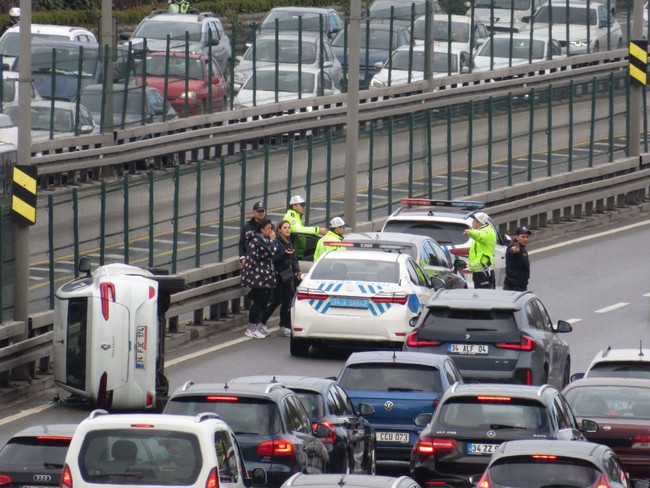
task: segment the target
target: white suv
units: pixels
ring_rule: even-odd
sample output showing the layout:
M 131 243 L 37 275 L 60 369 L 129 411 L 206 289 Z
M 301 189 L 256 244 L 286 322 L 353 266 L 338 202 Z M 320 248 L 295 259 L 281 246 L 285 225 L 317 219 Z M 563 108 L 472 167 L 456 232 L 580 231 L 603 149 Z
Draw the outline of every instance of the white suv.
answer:
M 433 239 L 450 253 L 462 258 L 467 259 L 471 241 L 463 232 L 472 227 L 472 215 L 485 206 L 482 202 L 436 200 L 413 198 L 400 200 L 406 206 L 397 210 L 390 215 L 384 224 L 381 232 L 396 232 L 423 235 Z M 495 278 L 497 287 L 502 287 L 505 276 L 505 250 L 511 240 L 509 236 L 500 233 L 495 223 L 489 218 L 489 224 L 493 229 L 497 237 L 497 243 L 494 256 L 494 262 Z M 469 273 L 469 270 L 461 270 L 460 273 Z M 471 278 L 467 283 L 472 286 Z
M 67 453 L 61 479 L 61 488 L 107 488 L 111 487 L 122 488 L 127 484 L 132 488 L 159 485 L 195 488 L 216 487 L 241 488 L 266 485 L 266 471 L 260 468 L 253 470 L 252 479 L 248 475 L 238 443 L 231 428 L 214 413 L 201 413 L 194 417 L 151 414 L 123 414 L 109 415 L 103 410 L 95 410 L 76 429 Z

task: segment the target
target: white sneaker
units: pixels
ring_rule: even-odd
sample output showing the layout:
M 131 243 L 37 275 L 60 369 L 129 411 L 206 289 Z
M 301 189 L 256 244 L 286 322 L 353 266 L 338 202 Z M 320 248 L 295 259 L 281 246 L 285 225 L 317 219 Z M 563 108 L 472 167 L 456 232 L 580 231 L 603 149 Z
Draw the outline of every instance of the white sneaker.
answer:
M 282 327 L 280 331 L 280 335 L 284 337 L 291 337 L 291 330 L 290 328 Z
M 265 337 L 267 337 L 271 334 L 266 326 L 267 325 L 260 324 L 262 325 L 258 325 L 257 330 L 260 333 Z
M 258 339 L 262 339 L 267 337 L 258 331 L 256 326 L 250 326 L 246 329 L 245 334 L 246 336 L 251 338 Z

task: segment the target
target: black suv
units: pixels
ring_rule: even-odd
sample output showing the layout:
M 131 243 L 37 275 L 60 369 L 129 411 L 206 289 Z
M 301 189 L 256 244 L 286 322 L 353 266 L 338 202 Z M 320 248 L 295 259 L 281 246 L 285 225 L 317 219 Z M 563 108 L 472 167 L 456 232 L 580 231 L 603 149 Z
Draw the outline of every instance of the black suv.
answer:
M 421 484 L 431 480 L 458 487 L 471 486 L 469 476 L 480 475 L 489 463 L 490 455 L 505 441 L 521 439 L 556 439 L 585 441 L 585 437 L 577 425 L 571 409 L 559 391 L 547 384 L 539 387 L 516 385 L 490 384 L 457 384 L 445 393 L 436 410 L 431 421 L 421 433 L 411 453 L 410 468 L 411 476 Z M 582 424 L 585 431 L 597 431 L 597 423 L 586 419 Z
M 204 412 L 215 412 L 232 428 L 239 442 L 248 469 L 262 468 L 266 470 L 269 487 L 279 487 L 293 474 L 299 472 L 320 474 L 328 471 L 328 453 L 320 438 L 326 438 L 331 432 L 322 425 L 313 428 L 303 404 L 295 393 L 280 383 L 239 385 L 195 384 L 189 381 L 171 395 L 163 411 L 167 414 L 194 415 Z
M 465 381 L 517 383 L 531 385 L 550 384 L 560 390 L 569 382 L 571 358 L 569 345 L 557 334 L 572 331 L 570 323 L 561 320 L 554 324 L 540 299 L 534 293 L 497 290 L 473 289 L 455 289 L 435 291 L 417 321 L 417 325 L 404 343 L 404 350 L 440 354 L 447 354 L 453 358 Z

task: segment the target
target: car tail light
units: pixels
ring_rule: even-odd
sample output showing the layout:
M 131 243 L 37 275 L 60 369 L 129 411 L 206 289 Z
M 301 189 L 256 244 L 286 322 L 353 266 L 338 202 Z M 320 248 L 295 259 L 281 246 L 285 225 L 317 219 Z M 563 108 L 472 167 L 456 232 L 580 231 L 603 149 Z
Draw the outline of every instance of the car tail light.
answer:
M 7 475 L 0 475 L 0 486 L 9 485 L 13 484 L 12 483 L 11 477 Z
M 73 484 L 72 480 L 72 476 L 68 465 L 66 464 L 65 463 L 62 473 L 60 483 L 60 487 L 63 488 L 72 488 Z M 1 479 L 3 477 L 0 477 L 0 484 L 4 484 Z
M 205 488 L 218 488 L 219 486 L 219 479 L 218 472 L 216 467 L 213 467 L 210 471 L 210 472 L 206 481 L 206 483 Z
M 382 293 L 374 296 L 370 299 L 376 303 L 394 303 L 404 305 L 408 302 L 409 294 L 401 292 L 397 293 Z
M 328 294 L 318 290 L 309 290 L 299 291 L 296 294 L 296 300 L 313 300 L 322 301 L 328 299 Z
M 476 488 L 489 488 L 490 486 L 489 481 L 488 470 L 486 470 L 478 483 L 477 482 Z
M 331 422 L 315 422 L 312 424 L 312 428 L 315 432 L 319 424 L 326 426 L 329 430 L 328 436 L 324 438 L 319 439 L 325 444 L 334 444 L 336 440 L 336 432 L 334 426 Z
M 596 488 L 611 488 L 609 483 L 604 473 L 601 473 L 601 476 L 596 486 Z
M 101 375 L 98 389 L 96 403 L 98 407 L 105 408 L 110 408 L 112 405 L 113 390 L 107 391 L 107 385 L 108 382 L 107 377 L 107 372 L 105 372 Z
M 457 448 L 457 442 L 453 439 L 446 439 L 426 437 L 420 437 L 417 441 L 414 447 L 421 457 L 427 457 L 443 451 L 454 450 Z
M 477 400 L 480 402 L 509 402 L 511 401 L 511 397 L 501 396 L 477 396 Z
M 418 337 L 418 332 L 413 330 L 408 336 L 406 342 L 407 346 L 413 347 L 430 346 L 437 346 L 441 344 L 441 341 L 436 341 L 420 340 Z
M 54 441 L 52 442 L 65 441 L 70 442 L 72 438 L 71 436 L 67 436 L 45 435 L 41 435 L 36 437 L 37 440 L 42 441 Z
M 257 455 L 262 456 L 292 456 L 294 453 L 294 448 L 293 444 L 289 441 L 285 440 L 275 440 L 271 441 L 266 441 L 259 444 L 257 450 Z
M 640 434 L 633 437 L 632 446 L 634 448 L 642 447 L 643 448 L 648 448 L 647 444 L 649 444 L 650 442 L 650 435 L 648 434 Z M 646 444 L 642 446 L 637 446 L 636 444 Z
M 109 321 L 109 301 L 116 302 L 115 289 L 114 284 L 110 283 L 101 283 L 100 287 L 101 307 L 103 316 L 105 321 Z
M 511 349 L 525 351 L 533 351 L 537 348 L 537 343 L 528 336 L 522 335 L 520 343 L 497 343 L 495 347 L 506 349 Z
M 154 401 L 153 396 L 150 392 L 147 392 L 145 401 L 146 403 L 146 407 L 150 407 L 153 406 Z
M 525 371 L 526 375 L 526 384 L 528 385 L 532 385 L 532 373 L 530 369 L 526 369 Z
M 553 455 L 532 455 L 532 458 L 536 460 L 543 460 L 547 461 L 550 460 L 555 461 L 557 458 L 557 456 Z
M 433 405 L 434 410 L 437 409 L 438 406 L 441 400 L 441 397 L 439 397 L 435 399 L 434 398 Z
M 236 396 L 206 396 L 206 401 L 227 402 L 236 402 L 240 399 Z

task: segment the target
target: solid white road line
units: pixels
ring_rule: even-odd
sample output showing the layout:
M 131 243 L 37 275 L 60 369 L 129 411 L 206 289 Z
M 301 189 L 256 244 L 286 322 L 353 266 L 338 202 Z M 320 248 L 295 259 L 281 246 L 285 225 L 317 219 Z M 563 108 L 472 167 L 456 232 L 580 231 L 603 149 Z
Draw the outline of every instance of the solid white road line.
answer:
M 595 311 L 595 313 L 606 313 L 623 307 L 629 305 L 629 303 L 624 302 L 621 302 L 602 308 Z
M 40 413 L 54 406 L 54 404 L 45 404 L 29 409 L 20 411 L 20 412 L 14 415 L 0 419 L 0 426 L 7 424 L 19 419 L 32 415 Z

